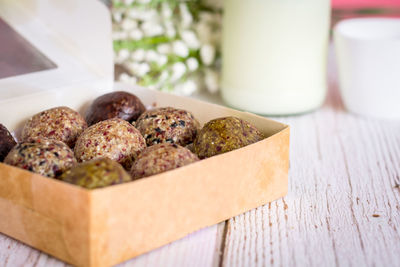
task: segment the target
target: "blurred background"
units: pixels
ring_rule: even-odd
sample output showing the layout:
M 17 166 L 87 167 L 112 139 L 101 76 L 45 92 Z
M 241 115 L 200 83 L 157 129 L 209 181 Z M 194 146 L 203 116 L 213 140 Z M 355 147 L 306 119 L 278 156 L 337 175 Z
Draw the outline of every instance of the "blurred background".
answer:
M 223 0 L 115 0 L 109 1 L 105 0 L 112 13 L 115 68 L 115 80 L 143 86 L 156 90 L 166 91 L 181 95 L 190 95 L 205 91 L 215 95 L 219 90 L 221 62 L 221 28 L 223 8 Z M 357 17 L 369 17 L 373 16 L 386 17 L 400 17 L 400 0 L 332 0 L 332 26 L 342 19 Z

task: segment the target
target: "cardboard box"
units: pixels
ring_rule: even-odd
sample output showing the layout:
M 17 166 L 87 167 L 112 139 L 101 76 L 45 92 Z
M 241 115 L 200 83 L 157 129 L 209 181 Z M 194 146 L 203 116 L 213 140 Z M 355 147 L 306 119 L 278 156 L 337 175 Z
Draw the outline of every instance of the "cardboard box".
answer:
M 88 190 L 56 180 L 48 178 L 0 163 L 0 217 L 5 219 L 0 220 L 0 231 L 27 244 L 72 264 L 80 266 L 109 266 L 126 260 L 178 239 L 203 227 L 212 225 L 281 197 L 287 193 L 288 184 L 289 130 L 288 126 L 262 117 L 195 100 L 143 89 L 129 90 L 139 96 L 147 105 L 172 106 L 191 110 L 202 124 L 214 118 L 233 115 L 251 122 L 269 137 L 261 141 L 243 148 L 207 159 L 175 170 L 132 182 L 100 189 Z
M 255 115 L 195 100 L 119 84 L 112 86 L 112 49 L 111 45 L 109 15 L 105 7 L 95 0 L 23 0 L 19 1 L 3 0 L 0 4 L 0 17 L 53 62 L 52 69 L 0 79 L 0 122 L 16 132 L 26 119 L 35 113 L 54 106 L 65 105 L 81 110 L 97 96 L 115 89 L 129 91 L 139 96 L 146 105 L 171 106 L 190 110 L 202 124 L 217 117 L 236 116 L 251 122 L 269 137 L 252 145 L 198 162 L 175 170 L 132 182 L 91 191 L 0 163 L 0 231 L 31 246 L 77 266 L 109 266 L 126 260 L 173 241 L 201 228 L 212 225 L 286 195 L 288 186 L 289 126 Z

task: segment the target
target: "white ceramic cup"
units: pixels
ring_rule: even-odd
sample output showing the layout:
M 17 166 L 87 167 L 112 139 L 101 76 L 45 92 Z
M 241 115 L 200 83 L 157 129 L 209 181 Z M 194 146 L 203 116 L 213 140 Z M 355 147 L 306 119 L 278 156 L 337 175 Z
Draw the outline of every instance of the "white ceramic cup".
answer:
M 395 119 L 400 119 L 400 19 L 384 18 L 359 18 L 344 20 L 337 24 L 334 30 L 334 37 L 339 79 L 339 83 L 344 104 L 349 111 L 359 114 L 378 118 Z

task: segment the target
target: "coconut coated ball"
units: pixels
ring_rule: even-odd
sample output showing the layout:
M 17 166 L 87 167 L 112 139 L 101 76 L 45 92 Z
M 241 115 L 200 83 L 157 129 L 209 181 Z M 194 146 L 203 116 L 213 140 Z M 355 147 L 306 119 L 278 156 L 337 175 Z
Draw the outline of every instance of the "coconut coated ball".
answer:
M 30 118 L 24 126 L 22 132 L 22 141 L 30 141 L 32 138 L 41 137 L 61 141 L 67 144 L 68 146 L 73 147 L 78 137 L 87 127 L 86 121 L 84 119 L 79 113 L 67 107 L 58 107 L 46 110 L 39 113 Z
M 263 134 L 253 125 L 246 121 L 236 117 L 225 117 L 212 120 L 206 123 L 197 136 L 193 144 L 194 151 L 198 156 L 201 159 L 207 158 L 243 147 L 261 140 L 264 138 Z
M 138 130 L 128 122 L 119 118 L 115 118 L 96 123 L 85 130 L 78 139 L 74 151 L 78 162 L 82 162 L 105 157 L 116 161 L 128 169 L 132 166 L 132 162 L 139 152 L 145 148 L 146 144 L 145 140 Z
M 82 163 L 79 164 L 62 174 L 59 178 L 60 180 L 83 187 L 88 189 L 92 189 L 99 188 L 131 181 L 131 177 L 124 169 L 121 165 L 114 161 L 110 159 L 106 158 L 101 158 Z
M 148 147 L 141 152 L 136 160 L 133 165 L 131 171 L 131 175 L 133 179 L 136 179 L 153 175 L 177 168 L 190 164 L 199 160 L 199 158 L 189 150 L 183 147 L 176 144 L 166 143 L 161 143 Z
M 122 91 L 118 91 L 103 95 L 94 100 L 94 101 L 89 108 L 86 116 L 86 120 L 89 125 L 92 125 L 98 122 L 109 119 L 114 118 L 120 118 L 130 122 L 134 121 L 146 110 L 145 107 L 139 98 L 136 96 L 127 92 Z
M 16 142 L 12 135 L 4 125 L 0 124 L 0 162 L 2 162 L 10 151 L 16 144 Z
M 53 178 L 59 176 L 65 171 L 74 166 L 77 162 L 71 149 L 65 143 L 55 140 L 43 138 L 38 138 L 32 141 L 20 143 L 12 149 L 5 159 L 4 163 L 11 165 L 36 173 Z
M 175 143 L 184 146 L 194 141 L 194 139 L 200 127 L 199 123 L 189 111 L 168 107 L 163 107 L 144 112 L 137 120 L 135 126 L 139 130 L 146 140 L 147 145 L 150 146 L 155 144 L 167 142 L 170 143 Z

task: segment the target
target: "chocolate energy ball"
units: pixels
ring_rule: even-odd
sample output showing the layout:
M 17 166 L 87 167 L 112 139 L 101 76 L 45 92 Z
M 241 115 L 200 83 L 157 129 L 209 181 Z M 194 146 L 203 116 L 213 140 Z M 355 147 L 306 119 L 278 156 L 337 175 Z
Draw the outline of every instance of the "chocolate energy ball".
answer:
M 183 147 L 176 144 L 166 143 L 161 143 L 148 147 L 140 153 L 133 165 L 131 171 L 131 175 L 133 179 L 136 179 L 153 175 L 177 168 L 190 164 L 199 160 L 199 158 L 189 150 Z
M 160 143 L 168 142 L 169 143 L 175 143 L 184 146 L 194 141 L 194 139 L 200 127 L 199 123 L 190 112 L 181 109 L 177 109 L 170 107 L 163 107 L 144 112 L 137 120 L 135 125 L 144 137 L 148 146 Z
M 261 140 L 264 138 L 263 134 L 254 126 L 244 120 L 234 117 L 226 117 L 212 120 L 205 124 L 197 136 L 193 144 L 194 152 L 202 159 L 234 150 L 243 147 Z
M 77 112 L 67 107 L 58 107 L 49 109 L 39 113 L 30 118 L 24 126 L 22 132 L 22 141 L 30 141 L 32 138 L 41 137 L 57 140 L 66 143 L 68 146 L 73 147 L 79 135 L 87 128 L 87 124 L 83 117 Z
M 118 91 L 103 95 L 94 100 L 92 104 L 89 108 L 86 116 L 87 124 L 92 125 L 101 121 L 113 118 L 120 118 L 130 122 L 134 121 L 146 110 L 145 107 L 139 98 L 136 96 L 127 92 L 122 91 Z
M 12 135 L 4 125 L 0 124 L 0 162 L 2 162 L 10 151 L 16 144 L 16 142 Z
M 63 142 L 55 140 L 43 138 L 38 138 L 30 142 L 23 142 L 16 145 L 10 152 L 5 159 L 4 163 L 24 169 L 49 177 L 56 177 L 60 175 L 65 171 L 74 166 L 77 162 L 71 149 Z
M 69 183 L 77 185 L 88 189 L 92 189 L 99 188 L 122 183 L 132 181 L 131 177 L 124 169 L 121 165 L 114 161 L 110 159 L 106 158 L 101 158 L 82 163 L 81 163 L 62 174 L 59 179 Z
M 116 161 L 124 166 L 125 168 L 130 169 L 133 160 L 141 150 L 142 150 L 146 147 L 146 143 L 143 137 L 137 129 L 128 122 L 121 119 L 115 118 L 113 119 L 105 120 L 93 125 L 86 129 L 78 139 L 75 148 L 75 155 L 78 161 L 81 162 L 88 161 L 94 159 L 106 157 Z

